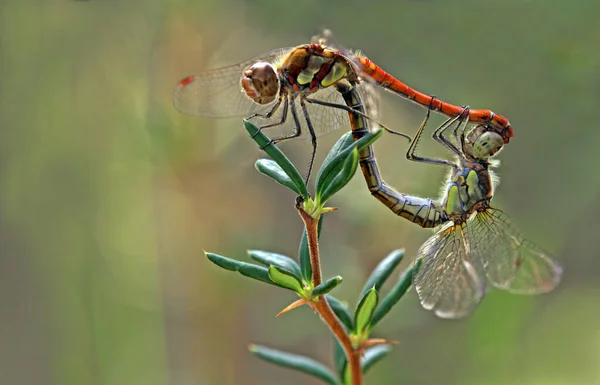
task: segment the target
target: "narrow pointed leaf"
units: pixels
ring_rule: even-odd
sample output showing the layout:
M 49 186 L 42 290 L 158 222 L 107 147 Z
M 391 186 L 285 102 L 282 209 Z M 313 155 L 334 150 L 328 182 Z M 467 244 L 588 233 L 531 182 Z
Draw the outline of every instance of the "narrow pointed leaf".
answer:
M 399 280 L 381 302 L 374 312 L 370 327 L 373 328 L 391 309 L 404 295 L 411 286 L 413 278 L 413 272 L 419 268 L 422 261 L 420 258 L 408 269 L 403 273 Z
M 271 284 L 278 286 L 269 277 L 267 268 L 260 266 L 248 263 L 243 263 L 238 270 L 239 273 L 245 276 L 252 278 Z
M 379 293 L 381 291 L 381 287 L 389 277 L 394 270 L 400 263 L 404 256 L 404 249 L 399 249 L 392 252 L 378 264 L 369 277 L 366 282 L 362 290 L 361 295 L 362 296 L 369 290 L 374 286 Z
M 374 365 L 374 364 L 378 362 L 388 354 L 392 349 L 392 345 L 377 345 L 372 347 L 365 350 L 362 358 L 361 359 L 361 366 L 364 374 Z
M 330 278 L 313 289 L 312 294 L 315 297 L 323 295 L 328 293 L 342 282 L 342 277 L 340 276 L 335 276 L 337 277 Z
M 289 257 L 281 254 L 275 253 L 259 250 L 249 250 L 248 254 L 250 258 L 266 266 L 274 265 L 289 271 L 293 273 L 300 280 L 302 275 L 300 267 L 296 261 Z
M 333 358 L 334 366 L 339 378 L 343 380 L 345 370 L 347 365 L 347 359 L 344 350 L 338 340 L 334 336 L 333 341 Z
M 271 284 L 276 285 L 269 277 L 267 268 L 260 266 L 235 260 L 212 253 L 205 252 L 205 254 L 210 261 L 223 268 L 232 271 L 236 271 L 245 276 L 252 278 Z
M 304 229 L 301 241 L 299 248 L 299 253 L 300 265 L 302 273 L 302 276 L 306 282 L 312 282 L 312 267 L 310 261 L 310 254 L 308 246 L 307 236 L 306 229 Z M 322 227 L 323 216 L 319 217 L 318 230 L 318 236 L 320 236 Z
M 276 365 L 300 371 L 320 379 L 326 383 L 332 385 L 337 385 L 338 381 L 334 373 L 333 373 L 324 365 L 311 358 L 304 356 L 281 351 L 257 345 L 250 345 L 250 352 L 263 359 Z
M 290 189 L 295 192 L 299 195 L 303 195 L 299 188 L 285 172 L 274 160 L 270 159 L 260 159 L 255 162 L 255 167 L 258 171 L 272 179 L 278 183 Z
M 227 270 L 234 271 L 238 271 L 240 266 L 244 263 L 240 261 L 222 256 L 214 253 L 205 252 L 206 257 L 212 262 L 218 266 Z
M 365 293 L 360 300 L 355 313 L 354 326 L 355 324 L 355 331 L 354 329 L 356 335 L 362 335 L 364 331 L 369 325 L 371 321 L 374 311 L 377 305 L 378 299 L 378 295 L 377 290 L 373 287 Z
M 325 298 L 340 321 L 347 329 L 347 331 L 353 330 L 353 324 L 352 317 L 347 307 L 343 305 L 341 301 L 330 295 L 326 295 Z
M 291 162 L 276 145 L 273 144 L 270 138 L 265 135 L 258 127 L 248 120 L 244 120 L 244 126 L 255 142 L 276 162 L 297 188 L 295 191 L 297 190 L 303 198 L 308 199 L 309 197 L 308 191 L 303 179 L 299 172 Z
M 316 178 L 315 197 L 316 200 L 323 201 L 321 196 L 326 186 L 330 184 L 330 183 L 340 171 L 344 165 L 345 160 L 349 153 L 356 147 L 359 151 L 370 145 L 383 134 L 383 130 L 376 130 L 375 132 L 371 132 L 366 135 L 357 141 L 353 143 L 351 132 L 344 134 L 336 143 L 326 158 Z
M 349 183 L 353 177 L 358 167 L 358 151 L 355 147 L 345 160 L 343 166 L 339 172 L 334 178 L 325 182 L 322 186 L 324 186 L 323 191 L 317 191 L 315 194 L 322 206 L 336 193 Z
M 280 286 L 294 291 L 300 293 L 304 290 L 301 282 L 299 278 L 295 276 L 292 272 L 278 267 L 274 265 L 270 265 L 268 269 L 268 275 L 271 280 Z

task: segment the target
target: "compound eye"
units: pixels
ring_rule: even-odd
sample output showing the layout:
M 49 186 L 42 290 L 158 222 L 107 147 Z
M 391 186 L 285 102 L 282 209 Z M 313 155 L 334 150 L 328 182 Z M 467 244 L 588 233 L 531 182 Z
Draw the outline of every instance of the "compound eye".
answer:
M 503 147 L 504 141 L 502 137 L 498 134 L 494 132 L 488 131 L 478 136 L 475 140 L 473 144 L 473 154 L 475 158 L 482 159 L 486 159 L 493 156 Z

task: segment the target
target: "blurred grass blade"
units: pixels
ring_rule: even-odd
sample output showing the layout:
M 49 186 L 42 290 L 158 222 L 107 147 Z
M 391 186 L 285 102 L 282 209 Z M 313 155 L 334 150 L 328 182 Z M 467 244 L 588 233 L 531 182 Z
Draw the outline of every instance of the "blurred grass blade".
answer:
M 316 198 L 321 205 L 323 205 L 336 193 L 349 183 L 353 177 L 358 167 L 358 151 L 355 147 L 345 160 L 343 166 L 338 174 L 332 179 L 324 182 L 323 187 L 323 191 L 317 190 L 315 194 Z
M 400 263 L 404 256 L 404 249 L 399 249 L 394 251 L 393 251 L 377 265 L 366 282 L 361 292 L 361 296 L 365 296 L 363 295 L 374 286 L 379 293 L 381 291 L 381 287 L 389 277 L 394 270 Z
M 347 364 L 347 360 L 344 351 L 337 338 L 333 337 L 333 360 L 335 369 L 340 379 L 343 379 Z
M 328 293 L 342 282 L 342 278 L 341 276 L 337 276 L 332 278 L 331 278 L 322 283 L 313 289 L 312 294 L 315 297 L 323 295 Z
M 268 274 L 270 279 L 275 283 L 280 286 L 294 291 L 300 294 L 303 290 L 303 286 L 300 278 L 295 276 L 294 273 L 271 264 L 268 269 Z
M 412 266 L 403 273 L 399 280 L 390 291 L 383 299 L 380 304 L 376 309 L 371 322 L 371 329 L 375 326 L 391 309 L 404 295 L 411 286 L 414 272 L 420 267 L 422 260 L 418 259 Z
M 278 183 L 290 189 L 299 195 L 302 195 L 302 193 L 298 187 L 279 165 L 275 161 L 271 159 L 260 159 L 255 162 L 255 167 L 258 171 L 272 179 Z
M 353 324 L 352 317 L 348 309 L 336 298 L 330 295 L 326 295 L 325 298 L 340 321 L 347 329 L 347 331 L 351 331 L 353 328 Z
M 269 277 L 267 268 L 260 266 L 224 257 L 213 253 L 205 252 L 205 254 L 209 260 L 218 266 L 231 271 L 236 271 L 243 275 L 260 281 L 278 286 Z
M 250 352 L 263 359 L 276 365 L 300 371 L 320 379 L 326 383 L 332 385 L 338 385 L 338 381 L 335 375 L 324 365 L 311 358 L 304 356 L 281 351 L 257 345 L 250 345 Z
M 302 276 L 306 282 L 312 282 L 312 267 L 310 263 L 310 254 L 308 246 L 307 236 L 306 229 L 304 229 L 301 241 L 299 248 L 299 257 Z M 322 226 L 323 216 L 320 216 L 318 226 L 318 236 L 320 237 Z
M 359 336 L 362 335 L 365 330 L 369 325 L 371 321 L 374 311 L 377 305 L 378 299 L 378 295 L 377 291 L 374 287 L 369 290 L 362 296 L 356 309 L 354 322 L 355 328 L 354 333 Z
M 247 120 L 244 120 L 244 126 L 253 139 L 281 168 L 288 176 L 292 182 L 298 188 L 293 191 L 299 191 L 301 196 L 305 199 L 309 199 L 307 188 L 303 179 L 299 172 L 296 168 L 277 146 L 272 143 L 270 138 L 265 135 L 260 129 L 251 122 Z
M 364 374 L 374 365 L 374 364 L 378 362 L 388 354 L 392 350 L 392 346 L 388 344 L 381 345 L 377 345 L 369 348 L 365 350 L 361 359 L 361 366 Z
M 249 250 L 248 254 L 250 258 L 266 266 L 274 265 L 280 267 L 293 273 L 301 280 L 302 275 L 300 267 L 296 261 L 289 257 L 281 254 L 275 253 L 259 250 Z

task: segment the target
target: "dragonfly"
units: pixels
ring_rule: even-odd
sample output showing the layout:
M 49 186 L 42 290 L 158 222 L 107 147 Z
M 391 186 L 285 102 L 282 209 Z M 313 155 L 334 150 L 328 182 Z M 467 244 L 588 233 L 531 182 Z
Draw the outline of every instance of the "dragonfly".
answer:
M 498 163 L 492 158 L 503 148 L 504 138 L 484 124 L 477 125 L 467 133 L 469 107 L 463 107 L 463 111 L 455 117 L 448 119 L 434 131 L 433 138 L 456 156 L 455 161 L 422 157 L 414 154 L 430 115 L 429 110 L 407 151 L 407 159 L 414 161 L 442 165 L 450 168 L 447 185 L 440 201 L 400 193 L 385 183 L 380 173 L 372 146 L 358 154 L 361 168 L 371 193 L 395 213 L 425 228 L 436 228 L 440 229 L 418 249 L 417 260 L 421 260 L 413 275 L 414 285 L 424 308 L 433 311 L 440 318 L 462 318 L 470 315 L 484 296 L 490 284 L 496 288 L 519 294 L 538 294 L 550 292 L 559 284 L 562 276 L 562 265 L 551 255 L 524 237 L 518 228 L 504 212 L 491 206 L 491 201 L 496 183 L 491 168 Z M 348 105 L 359 111 L 372 115 L 369 111 L 364 109 L 365 103 L 353 89 L 339 90 Z M 354 138 L 358 139 L 369 132 L 368 122 L 360 114 L 350 114 Z
M 261 129 L 270 129 L 281 134 L 271 140 L 276 143 L 301 136 L 303 127 L 308 131 L 313 146 L 306 180 L 309 180 L 317 148 L 317 136 L 331 132 L 343 126 L 348 128 L 348 107 L 341 96 L 337 86 L 361 93 L 362 84 L 370 83 L 395 93 L 431 110 L 453 117 L 461 112 L 460 108 L 412 89 L 392 76 L 367 58 L 343 49 L 327 46 L 328 32 L 310 43 L 294 47 L 280 48 L 241 63 L 186 77 L 176 85 L 173 97 L 174 106 L 181 112 L 189 115 L 222 118 L 243 116 L 247 119 L 254 119 Z M 469 110 L 469 120 L 473 123 L 479 123 L 500 134 L 506 144 L 514 134 L 508 119 L 489 110 Z

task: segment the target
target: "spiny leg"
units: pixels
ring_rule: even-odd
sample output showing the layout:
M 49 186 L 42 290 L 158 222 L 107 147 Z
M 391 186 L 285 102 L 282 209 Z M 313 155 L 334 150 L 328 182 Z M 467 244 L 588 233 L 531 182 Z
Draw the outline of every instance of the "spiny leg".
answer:
M 309 163 L 308 172 L 306 178 L 305 183 L 308 184 L 314 163 L 315 158 L 317 149 L 317 141 L 315 131 L 309 116 L 307 107 L 306 106 L 305 99 L 302 95 L 300 98 L 300 102 L 310 135 L 313 149 Z
M 410 142 L 412 138 L 408 135 L 403 133 L 392 130 L 385 125 L 377 121 L 368 115 L 364 113 L 346 105 L 334 103 L 327 102 L 319 100 L 309 98 L 305 98 L 306 102 L 323 106 L 340 109 L 350 113 L 355 113 L 375 123 L 382 128 L 388 132 L 405 138 Z
M 254 138 L 261 130 L 266 129 L 284 124 L 287 118 L 289 101 L 287 95 L 284 102 L 283 100 L 282 115 L 280 121 L 274 123 L 261 126 L 257 132 L 251 137 Z M 256 113 L 246 119 L 251 119 L 255 117 L 260 117 L 265 119 L 269 119 L 282 103 L 282 96 L 280 96 L 278 101 L 271 109 L 266 115 Z M 270 140 L 269 144 L 273 142 Z M 265 148 L 263 147 L 261 150 Z
M 426 116 L 419 128 L 407 151 L 406 156 L 407 159 L 412 161 L 436 164 L 453 167 L 453 168 L 458 167 L 453 163 L 449 161 L 441 159 L 427 158 L 415 155 L 415 151 L 422 134 L 430 115 L 430 110 L 427 110 Z
M 433 138 L 454 153 L 460 155 L 461 153 L 454 143 L 451 142 L 444 134 L 454 123 L 459 122 L 455 127 L 453 131 L 453 135 L 455 140 L 457 144 L 460 143 L 457 133 L 463 122 L 465 122 L 465 129 L 469 122 L 469 107 L 465 106 L 459 115 L 455 117 L 450 118 L 434 131 Z

